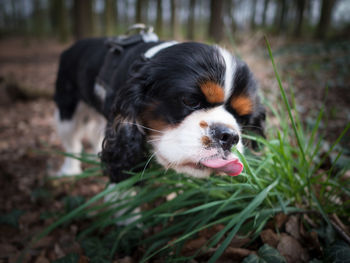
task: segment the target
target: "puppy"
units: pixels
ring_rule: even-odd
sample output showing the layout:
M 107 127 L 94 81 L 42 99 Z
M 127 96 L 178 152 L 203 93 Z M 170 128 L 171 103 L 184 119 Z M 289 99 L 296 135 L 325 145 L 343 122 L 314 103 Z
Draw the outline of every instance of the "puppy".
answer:
M 247 65 L 223 48 L 194 42 L 179 43 L 174 41 L 163 42 L 151 31 L 143 30 L 138 34 L 128 37 L 87 39 L 78 41 L 61 55 L 54 99 L 57 105 L 58 132 L 62 139 L 63 145 L 67 152 L 78 153 L 82 150 L 81 141 L 87 134 L 97 153 L 103 146 L 100 156 L 106 174 L 110 176 L 112 182 L 118 182 L 128 177 L 126 172 L 151 157 L 165 168 L 196 177 L 207 177 L 213 173 L 235 176 L 242 172 L 243 166 L 238 157 L 230 151 L 234 147 L 243 154 L 242 132 L 248 127 L 262 135 L 265 111 L 259 100 L 257 83 Z M 62 167 L 60 174 L 74 174 L 80 172 L 80 162 L 67 157 Z

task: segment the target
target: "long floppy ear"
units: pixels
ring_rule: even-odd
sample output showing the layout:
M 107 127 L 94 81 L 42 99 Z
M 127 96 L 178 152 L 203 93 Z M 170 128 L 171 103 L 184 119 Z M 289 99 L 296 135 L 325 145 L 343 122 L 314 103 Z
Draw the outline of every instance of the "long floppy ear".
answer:
M 130 176 L 124 172 L 130 170 L 145 159 L 145 134 L 142 128 L 138 122 L 140 113 L 144 104 L 145 96 L 144 92 L 147 79 L 147 65 L 146 61 L 141 61 L 135 65 L 130 73 L 130 77 L 125 86 L 119 88 L 118 92 L 116 93 L 114 102 L 110 112 L 106 131 L 102 146 L 101 159 L 104 169 L 104 173 L 109 176 L 112 182 L 120 182 Z
M 255 110 L 251 116 L 250 117 L 248 123 L 248 130 L 252 132 L 265 138 L 265 128 L 266 112 L 265 108 L 260 102 L 260 98 L 258 97 L 257 96 L 256 101 Z M 257 142 L 252 140 L 251 144 L 254 150 L 258 150 L 259 146 Z
M 258 94 L 259 85 L 246 63 L 240 60 L 237 60 L 237 68 L 234 81 L 235 85 L 234 91 L 232 96 L 231 105 L 236 115 L 237 120 L 242 126 L 244 131 L 252 132 L 265 138 L 264 130 L 265 122 L 266 115 L 264 106 L 261 104 L 259 95 Z M 254 141 L 247 141 L 255 150 L 258 149 L 258 144 Z
M 104 173 L 109 176 L 112 182 L 119 182 L 129 177 L 130 176 L 124 172 L 132 169 L 144 159 L 144 135 L 138 126 L 134 125 L 126 119 L 117 117 L 114 122 L 108 122 L 107 128 L 103 142 L 102 147 L 101 159 L 104 169 Z

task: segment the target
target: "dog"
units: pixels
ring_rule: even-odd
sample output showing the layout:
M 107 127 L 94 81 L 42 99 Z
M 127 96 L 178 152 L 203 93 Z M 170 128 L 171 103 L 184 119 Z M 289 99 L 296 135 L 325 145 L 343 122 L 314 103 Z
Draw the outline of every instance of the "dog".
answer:
M 161 41 L 150 29 L 143 28 L 139 33 L 127 37 L 83 39 L 78 41 L 61 54 L 54 98 L 57 106 L 56 120 L 58 133 L 61 138 L 65 151 L 78 154 L 82 149 L 81 139 L 86 136 L 95 145 L 94 150 L 100 153 L 101 161 L 105 172 L 113 182 L 119 182 L 129 177 L 127 172 L 148 158 L 153 158 L 166 169 L 172 169 L 180 173 L 200 178 L 207 177 L 213 173 L 235 176 L 242 172 L 243 165 L 239 158 L 231 151 L 234 146 L 240 153 L 244 152 L 242 133 L 248 128 L 262 135 L 265 118 L 265 110 L 258 97 L 258 84 L 246 63 L 235 57 L 227 50 L 218 46 L 194 42 Z M 59 173 L 68 175 L 81 172 L 80 161 L 67 157 Z

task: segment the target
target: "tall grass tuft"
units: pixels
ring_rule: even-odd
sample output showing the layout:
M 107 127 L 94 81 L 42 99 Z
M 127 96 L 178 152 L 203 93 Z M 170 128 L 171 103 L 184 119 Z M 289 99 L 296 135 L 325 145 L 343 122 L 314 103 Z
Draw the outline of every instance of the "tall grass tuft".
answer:
M 328 214 L 334 212 L 340 215 L 346 215 L 345 206 L 334 201 L 343 195 L 350 196 L 349 182 L 340 182 L 344 171 L 335 171 L 334 167 L 326 171 L 319 168 L 350 127 L 349 124 L 336 141 L 327 152 L 321 154 L 320 148 L 324 141 L 318 132 L 322 121 L 323 111 L 319 113 L 313 127 L 304 127 L 294 101 L 289 102 L 278 73 L 269 44 L 266 40 L 270 57 L 282 98 L 283 106 L 272 106 L 265 100 L 265 105 L 270 108 L 273 118 L 278 119 L 279 127 L 270 127 L 267 131 L 267 139 L 246 134 L 245 139 L 253 140 L 263 145 L 261 152 L 258 156 L 247 151 L 245 155 L 239 154 L 245 168 L 240 176 L 234 177 L 214 175 L 207 179 L 197 179 L 178 174 L 173 171 L 165 171 L 155 163 L 150 163 L 145 171 L 138 173 L 130 172 L 130 178 L 113 187 L 109 187 L 78 208 L 61 218 L 46 230 L 43 235 L 62 224 L 83 215 L 92 219 L 92 223 L 80 233 L 78 238 L 82 239 L 110 228 L 116 229 L 109 245 L 109 257 L 112 258 L 117 251 L 131 251 L 135 247 L 142 247 L 144 252 L 140 261 L 146 262 L 155 257 L 175 261 L 186 261 L 206 252 L 210 252 L 209 262 L 215 262 L 224 252 L 236 235 L 244 236 L 249 235 L 253 240 L 258 237 L 268 220 L 278 213 L 313 212 L 317 215 L 322 215 L 324 222 L 329 223 Z M 221 230 L 214 234 L 201 248 L 186 256 L 182 252 L 188 241 L 197 237 L 200 231 L 222 224 Z M 124 199 L 112 199 L 110 195 L 123 193 Z M 137 195 L 130 194 L 130 189 L 135 189 Z M 128 220 L 128 224 L 124 226 L 117 225 Z M 122 215 L 114 217 L 119 211 L 123 211 Z M 100 202 L 108 195 L 108 201 Z M 132 242 L 124 242 L 133 237 Z

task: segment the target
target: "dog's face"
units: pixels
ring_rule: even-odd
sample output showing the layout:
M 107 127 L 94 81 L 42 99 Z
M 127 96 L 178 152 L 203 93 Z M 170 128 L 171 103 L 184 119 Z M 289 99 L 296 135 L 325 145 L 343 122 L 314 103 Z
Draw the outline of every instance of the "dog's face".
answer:
M 167 169 L 171 168 L 178 172 L 198 177 L 205 177 L 214 172 L 221 174 L 236 175 L 242 172 L 243 166 L 238 157 L 230 151 L 235 147 L 238 151 L 243 152 L 243 146 L 241 134 L 244 126 L 253 126 L 261 133 L 265 115 L 257 94 L 257 85 L 248 67 L 225 50 L 218 47 L 195 43 L 184 43 L 172 46 L 160 51 L 156 55 L 137 64 L 134 68 L 127 86 L 117 94 L 111 119 L 103 147 L 102 160 L 106 163 L 107 171 L 112 177 L 119 174 L 121 169 L 130 168 L 145 157 L 143 153 L 145 143 L 150 144 L 152 151 L 147 157 L 155 157 L 157 161 Z

